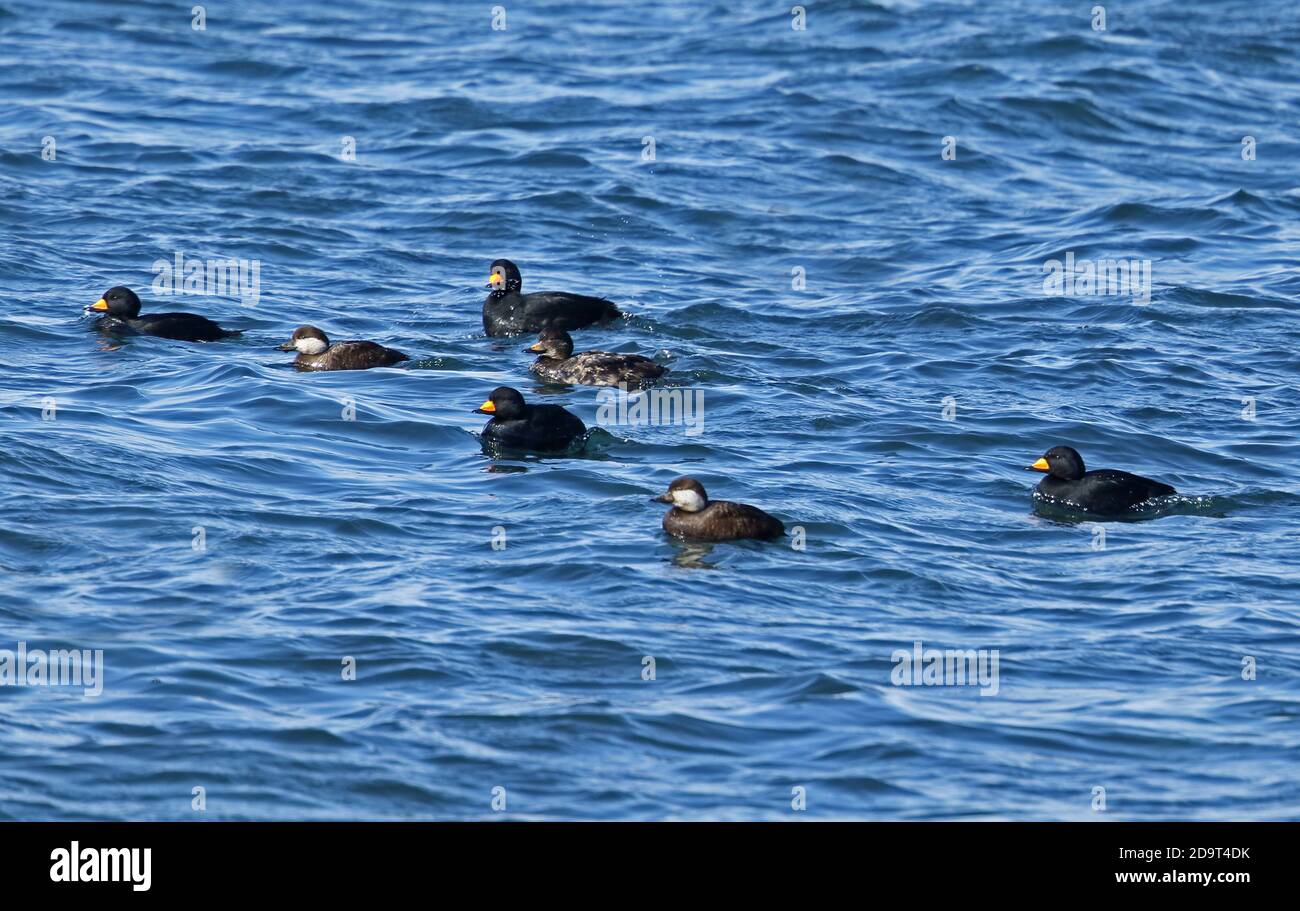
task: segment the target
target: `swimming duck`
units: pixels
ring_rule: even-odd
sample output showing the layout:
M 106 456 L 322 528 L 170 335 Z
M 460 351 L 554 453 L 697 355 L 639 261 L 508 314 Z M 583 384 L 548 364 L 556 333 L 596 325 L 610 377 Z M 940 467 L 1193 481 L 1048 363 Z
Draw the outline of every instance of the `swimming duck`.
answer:
M 97 323 L 100 328 L 111 331 L 119 331 L 124 328 L 136 333 L 184 341 L 212 341 L 240 335 L 239 330 L 227 330 L 205 317 L 186 313 L 165 313 L 140 316 L 141 301 L 134 292 L 124 286 L 115 286 L 104 293 L 99 300 L 85 308 L 86 312 L 103 314 Z
M 490 292 L 483 305 L 483 323 L 488 336 L 501 336 L 540 331 L 545 328 L 576 329 L 612 319 L 621 315 L 616 305 L 606 299 L 563 292 L 537 292 L 521 295 L 522 278 L 519 270 L 510 260 L 498 259 L 491 264 L 488 285 Z
M 545 451 L 562 451 L 570 448 L 586 434 L 587 429 L 580 419 L 560 406 L 548 404 L 528 405 L 519 391 L 510 387 L 497 387 L 475 412 L 493 415 L 485 426 L 482 435 L 482 442 L 511 449 Z
M 741 539 L 771 539 L 784 535 L 784 526 L 779 520 L 760 509 L 749 505 L 724 501 L 709 501 L 703 485 L 692 477 L 679 477 L 671 482 L 666 493 L 654 498 L 654 502 L 670 503 L 674 506 L 664 516 L 662 524 L 664 531 L 673 536 L 704 541 L 723 541 Z
M 623 385 L 634 388 L 646 385 L 667 372 L 667 368 L 644 356 L 596 351 L 589 351 L 573 354 L 573 341 L 568 332 L 562 329 L 547 329 L 540 332 L 539 341 L 524 350 L 541 354 L 530 367 L 531 371 L 544 379 L 561 383 L 573 383 L 597 386 L 614 386 Z
M 331 344 L 323 331 L 312 326 L 299 326 L 293 333 L 289 341 L 279 346 L 280 350 L 295 350 L 299 353 L 293 365 L 301 370 L 323 371 L 328 370 L 351 370 L 390 366 L 409 359 L 404 353 L 369 341 L 355 340 Z
M 1084 461 L 1076 450 L 1068 446 L 1057 446 L 1049 450 L 1029 468 L 1048 473 L 1037 486 L 1036 494 L 1098 514 L 1118 514 L 1152 498 L 1176 494 L 1175 488 L 1163 483 L 1123 471 L 1107 469 L 1085 471 Z

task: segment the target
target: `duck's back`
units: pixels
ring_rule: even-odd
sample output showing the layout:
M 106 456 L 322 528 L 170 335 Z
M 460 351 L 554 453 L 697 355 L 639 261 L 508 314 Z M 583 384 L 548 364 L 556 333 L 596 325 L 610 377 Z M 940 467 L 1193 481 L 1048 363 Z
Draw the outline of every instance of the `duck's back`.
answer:
M 576 416 L 559 405 L 530 405 L 527 419 L 530 429 L 534 432 L 556 438 L 564 437 L 571 439 L 586 433 L 586 425 Z
M 785 533 L 783 523 L 761 509 L 749 505 L 725 501 L 711 501 L 704 509 L 696 512 L 690 512 L 674 507 L 664 514 L 663 529 L 673 536 L 709 541 L 721 541 L 739 539 L 769 539 L 779 537 Z
M 1101 514 L 1121 513 L 1141 503 L 1154 498 L 1175 494 L 1176 490 L 1170 485 L 1124 471 L 1108 469 L 1088 471 L 1078 481 L 1067 481 L 1049 477 L 1043 479 L 1038 486 L 1039 492 L 1054 499 L 1061 500 L 1089 511 Z
M 337 370 L 366 369 L 378 367 L 391 366 L 409 359 L 404 353 L 369 341 L 355 340 L 336 343 L 319 355 L 309 356 L 301 356 L 294 362 L 303 369 L 316 370 Z
M 224 329 L 213 321 L 198 315 L 186 313 L 163 313 L 145 315 L 126 321 L 127 325 L 137 333 L 182 341 L 213 341 L 239 335 L 238 331 Z
M 500 296 L 489 295 L 483 306 L 483 317 L 485 329 L 489 335 L 506 335 L 541 331 L 545 329 L 576 329 L 619 317 L 621 313 L 615 304 L 605 299 L 563 292 L 536 292 L 528 294 L 511 292 Z
M 613 319 L 621 315 L 615 304 L 606 299 L 563 292 L 536 292 L 523 296 L 528 331 L 540 331 L 544 329 L 571 329 L 582 328 L 601 321 Z
M 534 365 L 534 371 L 544 378 L 559 382 L 593 385 L 604 385 L 615 386 L 623 383 L 633 387 L 656 379 L 667 372 L 667 368 L 639 355 L 623 354 L 599 351 L 587 351 L 563 360 L 545 359 Z

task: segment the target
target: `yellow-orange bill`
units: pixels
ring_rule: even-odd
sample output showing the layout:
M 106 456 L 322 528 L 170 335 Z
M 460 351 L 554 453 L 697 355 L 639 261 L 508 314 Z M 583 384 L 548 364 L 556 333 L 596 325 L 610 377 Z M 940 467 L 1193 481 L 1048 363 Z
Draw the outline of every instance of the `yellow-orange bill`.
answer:
M 540 342 L 532 344 L 529 350 L 536 351 L 542 351 L 542 346 Z
M 493 401 L 489 399 L 482 404 L 479 410 L 489 413 L 495 412 L 495 406 Z
M 108 309 L 108 305 L 105 299 L 101 298 L 91 305 L 90 309 L 104 311 Z
M 1049 471 L 1049 466 L 1047 460 L 1044 458 L 1040 457 L 1037 461 L 1030 466 L 1032 469 L 1042 471 Z

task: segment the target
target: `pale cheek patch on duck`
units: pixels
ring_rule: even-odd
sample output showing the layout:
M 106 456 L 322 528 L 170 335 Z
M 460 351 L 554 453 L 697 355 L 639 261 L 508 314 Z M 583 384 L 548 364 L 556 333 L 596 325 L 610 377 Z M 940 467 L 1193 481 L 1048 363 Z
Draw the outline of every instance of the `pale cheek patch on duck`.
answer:
M 689 512 L 699 512 L 705 508 L 706 502 L 697 491 L 686 489 L 672 491 L 673 504 L 677 507 Z
M 303 338 L 295 341 L 295 346 L 298 352 L 307 355 L 314 355 L 322 353 L 327 349 L 326 343 L 317 338 Z

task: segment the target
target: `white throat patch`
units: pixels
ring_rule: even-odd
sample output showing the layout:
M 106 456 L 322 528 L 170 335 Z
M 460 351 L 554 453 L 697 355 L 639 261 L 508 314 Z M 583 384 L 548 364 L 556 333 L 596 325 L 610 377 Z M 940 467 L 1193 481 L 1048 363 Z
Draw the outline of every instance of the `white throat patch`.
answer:
M 295 347 L 299 353 L 309 355 L 316 355 L 324 352 L 328 347 L 326 343 L 316 338 L 307 337 L 298 339 L 295 343 Z
M 689 512 L 697 512 L 703 510 L 706 505 L 706 501 L 698 492 L 688 489 L 680 489 L 672 492 L 672 498 L 675 506 Z

